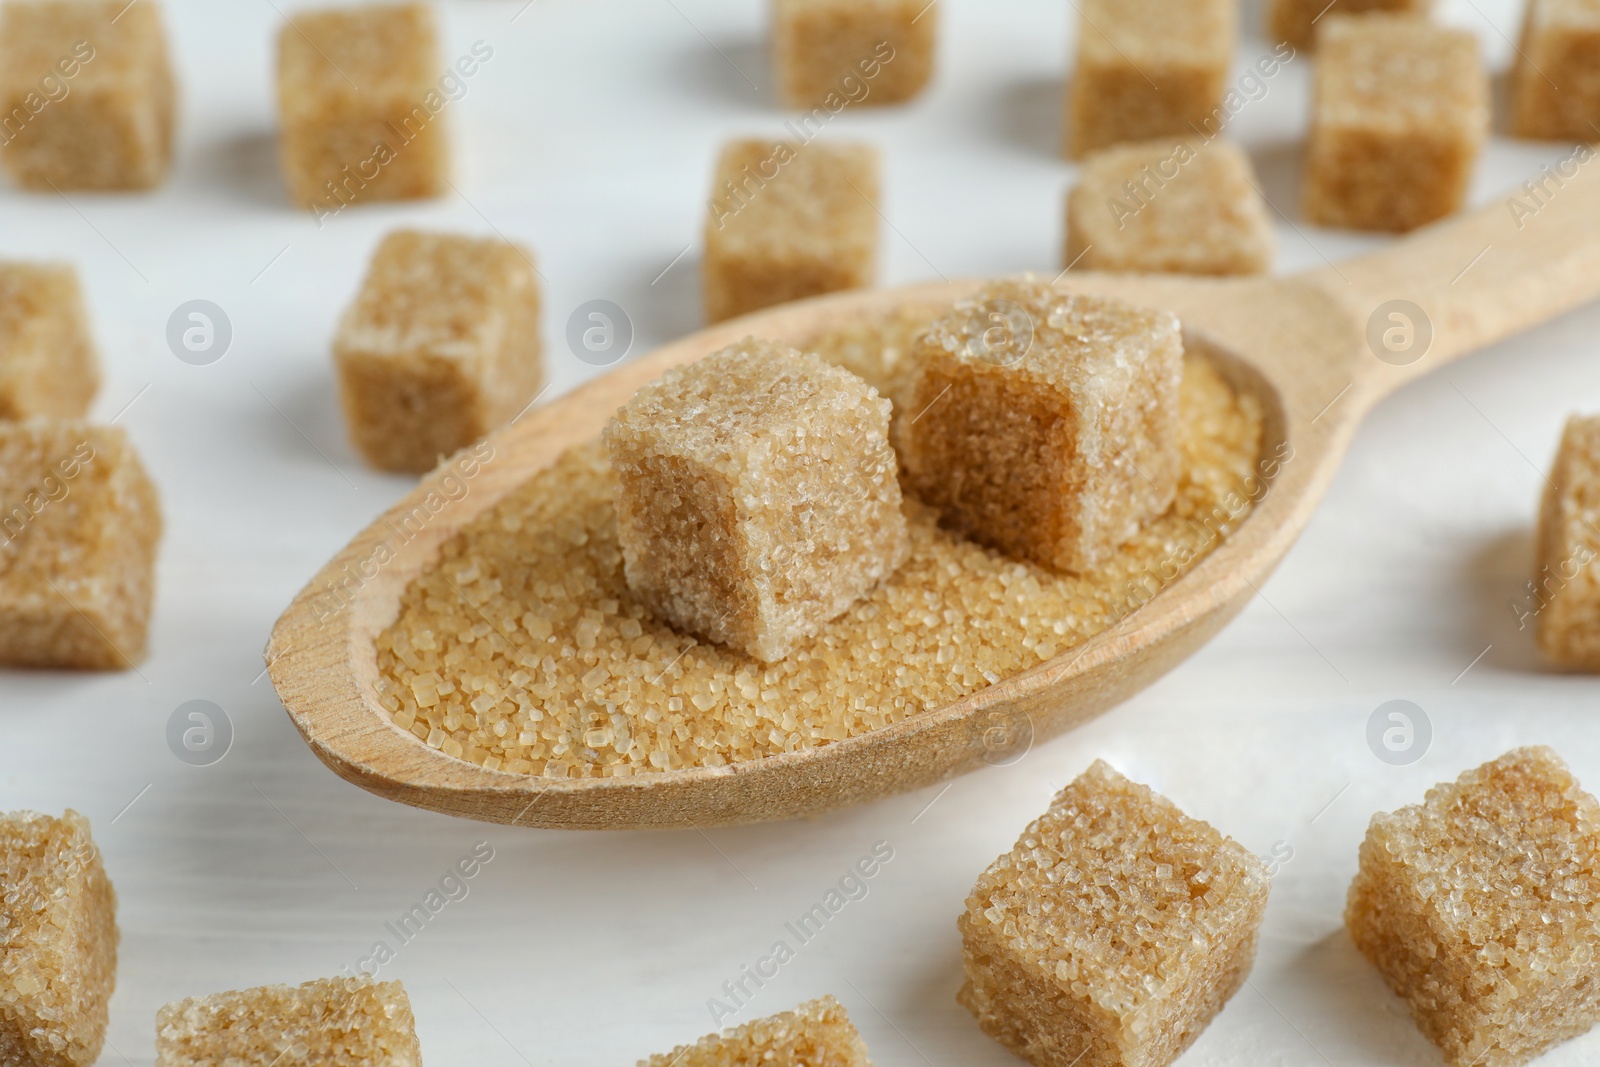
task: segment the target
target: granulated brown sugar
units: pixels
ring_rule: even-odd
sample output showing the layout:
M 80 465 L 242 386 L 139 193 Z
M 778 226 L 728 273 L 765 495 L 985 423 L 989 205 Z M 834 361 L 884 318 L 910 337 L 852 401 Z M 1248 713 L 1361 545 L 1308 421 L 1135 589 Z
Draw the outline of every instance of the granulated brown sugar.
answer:
M 61 819 L 31 812 L 0 813 L 0 1063 L 10 1067 L 87 1067 L 97 1060 L 104 1044 L 109 1002 L 114 989 L 119 935 L 115 917 L 116 897 L 85 818 L 69 809 Z
M 19 420 L 36 417 L 80 418 L 86 415 L 100 382 L 98 361 L 76 268 L 64 263 L 0 262 L 0 419 Z
M 1402 233 L 1457 212 L 1465 200 L 1474 167 L 1491 123 L 1490 87 L 1476 35 L 1404 14 L 1372 13 L 1359 15 L 1330 15 L 1319 29 L 1310 136 L 1307 145 L 1302 207 L 1305 218 L 1316 225 Z
M 708 1035 L 691 1045 L 680 1046 L 671 1052 L 640 1061 L 638 1067 L 820 1067 L 871 1067 L 867 1047 L 841 1004 L 833 996 L 824 996 L 791 1010 L 755 1020 L 722 1033 Z
M 765 663 L 779 660 L 846 610 L 901 564 L 909 548 L 895 453 L 887 439 L 892 405 L 856 374 L 786 346 L 748 339 L 677 369 L 641 389 L 618 411 L 601 435 L 617 480 L 618 533 L 629 590 L 654 616 L 681 631 L 749 654 Z
M 773 0 L 771 7 L 771 55 L 777 89 L 785 107 L 813 113 L 813 109 L 898 104 L 914 98 L 927 86 L 936 66 L 939 8 L 925 0 Z
M 1355 944 L 1407 1004 L 1417 1025 L 1454 1067 L 1518 1067 L 1558 1043 L 1589 1031 L 1600 1016 L 1600 991 L 1593 981 L 1600 931 L 1595 902 L 1600 893 L 1600 805 L 1583 789 L 1558 755 L 1546 747 L 1519 748 L 1428 791 L 1423 803 L 1373 816 L 1360 851 L 1359 871 L 1349 890 L 1345 921 Z
M 1271 268 L 1274 240 L 1272 220 L 1250 157 L 1237 145 L 1223 139 L 1173 137 L 1113 146 L 1091 154 L 1079 167 L 1077 184 L 1068 192 L 1063 262 L 1068 269 L 1091 271 L 1163 272 L 1226 276 L 1267 273 Z
M 1235 0 L 1189 0 L 1183 4 L 1162 0 L 1075 0 L 1071 6 L 1078 23 L 1075 69 L 1067 84 L 1065 139 L 1070 157 L 1077 158 L 1115 143 L 1195 133 L 1214 121 L 1224 96 L 1237 39 L 1238 6 Z
M 598 441 L 573 448 L 446 543 L 437 562 L 406 589 L 396 620 L 378 637 L 378 698 L 395 723 L 436 749 L 491 769 L 555 777 L 594 777 L 727 764 L 842 740 L 944 705 L 1042 663 L 1099 633 L 1190 568 L 1242 521 L 1261 493 L 1263 411 L 1255 397 L 1234 392 L 1213 365 L 1190 357 L 1180 391 L 1184 427 L 1182 472 L 1174 505 L 1091 575 L 1064 577 L 941 531 L 929 509 L 907 500 L 912 553 L 900 571 L 782 660 L 767 665 L 675 632 L 652 618 L 628 591 L 618 539 L 610 467 Z M 892 399 L 897 392 L 886 379 L 913 330 L 904 315 L 890 315 L 879 354 L 861 328 L 811 339 L 799 347 L 850 366 Z
M 1591 124 L 1600 120 L 1600 85 L 1593 76 L 1597 31 L 1594 0 L 1531 0 L 1525 6 L 1521 35 L 1509 75 L 1511 90 L 1511 132 L 1515 137 L 1561 140 L 1586 144 L 1592 140 Z
M 826 141 L 806 144 L 744 139 L 725 143 L 717 159 L 704 236 L 703 301 L 707 322 L 716 322 L 789 301 L 872 284 L 879 257 L 881 162 L 878 151 L 868 144 Z
M 1014 847 L 982 873 L 957 924 L 962 934 L 966 981 L 958 996 L 987 1034 L 1038 1067 L 1165 1067 L 1190 1046 L 1247 978 L 1254 960 L 1271 877 L 1265 864 L 1237 842 L 1099 760 L 1055 797 L 1048 811 L 1025 829 Z
M 1004 280 L 955 305 L 924 332 L 911 357 L 917 370 L 910 407 L 915 413 L 897 440 L 907 491 L 940 510 L 941 525 L 1010 554 L 1066 573 L 1092 573 L 1147 522 L 1165 512 L 1174 498 L 1180 465 L 1180 391 L 1184 349 L 1176 316 L 1103 297 L 1069 294 L 1032 278 Z
M 177 91 L 160 5 L 121 0 L 21 0 L 12 0 L 0 9 L 0 163 L 20 187 L 43 192 L 78 190 L 142 190 L 159 185 L 170 169 L 173 151 Z M 40 96 L 52 82 L 58 91 Z
M 1555 664 L 1600 673 L 1600 562 L 1600 479 L 1600 416 L 1570 417 L 1543 494 L 1538 537 L 1538 571 L 1535 576 L 1538 604 L 1536 637 L 1543 653 Z
M 541 294 L 534 259 L 527 248 L 506 241 L 400 229 L 388 234 L 375 251 L 358 295 L 342 315 L 333 346 L 342 407 L 353 444 L 368 462 L 382 470 L 421 473 L 431 470 L 440 457 L 467 446 L 525 409 L 537 394 L 545 373 L 539 329 Z
M 386 1067 L 420 1067 L 421 1057 L 410 1000 L 401 982 L 376 982 L 368 978 L 335 977 L 307 982 L 295 987 L 273 985 L 196 997 L 167 1004 L 157 1012 L 157 1067 L 209 1067 L 220 1064 L 256 1064 L 286 1067 L 292 1064 L 382 1065 Z
M 291 201 L 319 217 L 336 213 L 349 203 L 441 196 L 450 186 L 451 165 L 449 127 L 452 116 L 428 106 L 438 91 L 442 62 L 436 16 L 424 3 L 383 3 L 301 10 L 284 17 L 277 48 L 277 97 L 280 122 L 280 160 Z
M 157 492 L 125 432 L 118 426 L 98 426 L 74 419 L 32 419 L 21 422 L 0 422 L 0 664 L 11 667 L 93 670 L 125 669 L 145 657 L 155 583 L 155 560 L 163 523 Z

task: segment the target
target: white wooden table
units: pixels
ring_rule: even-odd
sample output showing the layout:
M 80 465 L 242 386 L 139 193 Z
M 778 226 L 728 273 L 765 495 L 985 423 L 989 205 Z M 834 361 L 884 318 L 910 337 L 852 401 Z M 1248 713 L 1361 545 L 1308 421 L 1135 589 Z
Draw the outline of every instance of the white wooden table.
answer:
M 629 1062 L 712 1029 L 708 1002 L 758 960 L 879 841 L 894 858 L 729 1021 L 776 1011 L 827 991 L 841 997 L 885 1067 L 1012 1063 L 953 1001 L 962 975 L 954 922 L 974 877 L 1092 757 L 1104 757 L 1280 864 L 1254 977 L 1184 1059 L 1183 1064 L 1434 1064 L 1440 1061 L 1342 933 L 1341 910 L 1367 818 L 1519 743 L 1549 742 L 1600 788 L 1600 680 L 1543 671 L 1512 609 L 1531 570 L 1531 524 L 1544 468 L 1569 410 L 1600 410 L 1599 306 L 1423 380 L 1375 412 L 1318 517 L 1257 602 L 1202 654 L 1118 711 L 1003 768 L 814 822 L 701 832 L 583 835 L 479 825 L 391 805 L 335 780 L 297 739 L 260 669 L 267 628 L 313 569 L 408 485 L 362 468 L 344 439 L 332 385 L 329 336 L 379 236 L 400 223 L 504 234 L 532 243 L 548 281 L 545 332 L 556 390 L 596 373 L 565 346 L 566 317 L 586 300 L 612 299 L 633 318 L 636 354 L 698 325 L 697 254 L 712 157 L 725 136 L 782 132 L 762 48 L 764 7 L 753 0 L 605 0 L 458 0 L 443 7 L 450 59 L 483 40 L 494 52 L 451 108 L 463 162 L 458 196 L 435 203 L 350 210 L 318 225 L 286 204 L 274 161 L 271 43 L 282 21 L 269 0 L 169 0 L 167 15 L 185 90 L 176 177 L 153 196 L 47 198 L 0 190 L 0 257 L 69 258 L 82 266 L 108 375 L 95 415 L 127 426 L 162 489 L 166 515 L 151 659 L 118 676 L 0 673 L 0 808 L 79 809 L 91 818 L 121 899 L 122 956 L 105 1063 L 151 1063 L 154 1010 L 179 996 L 357 970 L 383 940 L 415 1003 L 426 1061 L 500 1067 Z M 887 150 L 885 283 L 1059 267 L 1061 199 L 1072 169 L 1053 154 L 1070 7 L 1055 0 L 940 0 L 945 20 L 938 84 L 909 108 L 842 114 L 825 136 L 870 138 Z M 1294 219 L 1309 63 L 1295 60 L 1235 120 L 1271 199 Z M 211 366 L 181 363 L 165 342 L 168 316 L 192 298 L 216 302 L 232 322 L 232 349 Z M 222 761 L 198 768 L 176 759 L 165 738 L 175 708 L 197 698 L 224 708 L 235 736 Z M 1367 747 L 1368 716 L 1391 699 L 1414 700 L 1432 723 L 1431 747 L 1411 766 L 1386 764 Z M 1477 178 L 1474 201 L 1491 204 L 1566 148 L 1494 139 Z M 1315 231 L 1280 217 L 1280 270 L 1313 267 L 1374 245 L 1377 239 Z M 1444 17 L 1478 30 L 1497 69 L 1505 67 L 1518 14 L 1501 0 L 1452 0 Z M 477 846 L 494 857 L 404 944 L 389 928 Z M 1600 1034 L 1551 1053 L 1547 1067 L 1593 1062 Z M 1240 71 L 1268 46 L 1252 31 L 1239 51 Z

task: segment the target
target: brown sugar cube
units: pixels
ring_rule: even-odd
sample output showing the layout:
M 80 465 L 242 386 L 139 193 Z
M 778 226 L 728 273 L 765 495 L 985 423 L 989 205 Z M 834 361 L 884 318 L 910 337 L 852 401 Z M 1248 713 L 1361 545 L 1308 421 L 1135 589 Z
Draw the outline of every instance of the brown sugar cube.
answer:
M 829 117 L 850 106 L 901 103 L 914 97 L 925 87 L 933 71 L 937 35 L 938 5 L 927 0 L 773 0 L 773 54 L 780 95 L 788 108 L 825 109 Z
M 1537 641 L 1544 655 L 1554 663 L 1589 671 L 1600 671 L 1600 416 L 1583 418 L 1575 417 L 1568 421 L 1544 495 L 1538 538 L 1539 569 L 1534 590 L 1539 608 L 1536 620 Z
M 1600 139 L 1600 5 L 1593 0 L 1530 0 L 1525 13 L 1521 38 L 1511 74 L 1511 128 L 1518 137 L 1576 141 L 1587 145 Z
M 421 472 L 520 413 L 535 395 L 543 377 L 542 348 L 538 330 L 540 292 L 530 254 L 520 246 L 497 240 L 399 230 L 386 237 L 376 251 L 358 296 L 342 317 L 334 344 L 342 404 L 353 443 L 371 464 L 386 471 Z
M 67 265 L 0 262 L 0 419 L 15 420 L 36 416 L 81 417 L 86 413 L 99 384 L 99 368 L 76 271 Z
M 281 125 L 281 162 L 292 200 L 322 218 L 351 203 L 439 196 L 448 188 L 449 140 L 444 111 L 447 102 L 438 81 L 442 69 L 432 11 L 422 4 L 360 6 L 296 13 L 278 36 L 278 96 Z
M 1237 842 L 1184 813 L 1166 799 L 1098 761 L 1056 796 L 1045 814 L 1028 826 L 1010 853 L 1000 856 L 980 877 L 959 920 L 967 979 L 957 999 L 975 1015 L 985 1033 L 1038 1067 L 1165 1067 L 1188 1047 L 1245 981 L 1251 969 L 1270 885 L 1266 866 Z
M 0 160 L 19 186 L 42 191 L 147 189 L 160 183 L 167 173 L 172 154 L 176 91 L 157 2 L 129 3 L 125 0 L 8 0 L 0 10 Z
M 110 999 L 114 989 L 119 935 L 115 919 L 116 898 L 85 818 L 69 809 L 61 819 L 30 812 L 0 814 L 0 1062 L 10 1067 L 90 1067 L 102 1049 Z
M 1489 124 L 1488 82 L 1474 34 L 1444 27 L 1406 15 L 1371 14 L 1325 18 L 1320 33 L 1304 200 L 1305 217 L 1320 225 L 1392 232 L 1409 230 L 1454 213 L 1461 205 Z
M 744 140 L 725 145 L 717 164 L 705 236 L 703 295 L 706 318 L 714 322 L 804 297 L 870 285 L 877 273 L 879 170 L 877 153 L 865 145 L 775 142 Z
M 339 977 L 309 981 L 296 987 L 276 985 L 220 993 L 169 1003 L 157 1012 L 156 1067 L 217 1067 L 224 1064 L 338 1064 L 347 1067 L 422 1067 L 411 1004 L 401 982 L 378 982 L 364 978 Z
M 1580 787 L 1559 757 L 1546 747 L 1518 749 L 1427 792 L 1425 802 L 1374 816 L 1360 850 L 1359 871 L 1349 890 L 1346 923 L 1356 945 L 1408 1005 L 1418 1026 L 1454 1067 L 1512 1067 L 1523 1064 L 1555 1044 L 1589 1030 L 1600 1011 L 1600 984 L 1595 981 L 1595 959 L 1600 956 L 1600 805 Z
M 0 561 L 0 665 L 29 667 L 95 669 L 123 669 L 143 658 L 154 585 L 154 559 L 162 525 L 156 492 L 130 443 L 119 428 L 95 426 L 76 420 L 34 420 L 0 424 Z
M 1080 573 L 1091 570 L 1173 502 L 1181 463 L 1180 386 L 1184 367 L 1180 324 L 1171 313 L 1133 307 L 1114 300 L 1065 294 L 1032 279 L 1001 283 L 959 305 L 918 340 L 912 360 L 917 369 L 909 411 L 916 413 L 898 439 L 910 491 L 941 511 L 943 524 L 977 541 L 1061 571 Z
M 1249 159 L 1236 145 L 1221 141 L 1206 143 L 1182 139 L 1164 139 L 1110 147 L 1090 155 L 1081 166 L 1078 183 L 1069 191 L 1066 207 L 1065 264 L 1071 269 L 1225 275 L 1260 274 L 1270 269 L 1274 244 L 1272 226 Z
M 903 563 L 910 551 L 894 453 L 887 440 L 890 403 L 858 377 L 809 355 L 750 338 L 683 368 L 676 368 L 638 392 L 615 416 L 602 435 L 617 479 L 618 532 L 628 587 L 653 613 L 676 627 L 770 663 L 845 611 Z
M 802 1004 L 794 1010 L 758 1019 L 738 1027 L 704 1037 L 692 1045 L 681 1046 L 670 1052 L 639 1061 L 639 1067 L 871 1067 L 865 1044 L 843 1007 L 833 996 L 826 996 Z
M 1111 144 L 1205 131 L 1216 127 L 1236 40 L 1237 0 L 1081 0 L 1075 73 L 1070 80 L 1068 155 L 1075 158 Z
M 1435 0 L 1272 0 L 1268 9 L 1268 35 L 1271 39 L 1287 42 L 1298 50 L 1307 51 L 1315 47 L 1317 31 L 1328 17 L 1340 14 L 1358 14 L 1372 12 L 1394 12 L 1426 17 L 1432 10 Z

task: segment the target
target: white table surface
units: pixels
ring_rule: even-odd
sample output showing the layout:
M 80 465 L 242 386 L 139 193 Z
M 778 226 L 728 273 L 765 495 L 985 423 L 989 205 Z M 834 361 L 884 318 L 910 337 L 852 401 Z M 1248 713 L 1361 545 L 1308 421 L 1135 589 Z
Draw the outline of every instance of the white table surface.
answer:
M 895 858 L 734 1020 L 833 992 L 848 1006 L 881 1066 L 1013 1063 L 953 1001 L 962 975 L 955 919 L 975 877 L 1089 760 L 1101 756 L 1262 853 L 1293 848 L 1275 881 L 1254 977 L 1182 1060 L 1183 1065 L 1438 1064 L 1438 1058 L 1342 931 L 1341 908 L 1367 818 L 1519 743 L 1551 743 L 1600 788 L 1599 680 L 1544 671 L 1510 607 L 1529 575 L 1534 504 L 1565 415 L 1600 408 L 1599 307 L 1592 307 L 1419 381 L 1372 414 L 1316 519 L 1255 603 L 1199 655 L 1121 708 L 1007 767 L 812 821 L 711 831 L 582 835 L 475 824 L 387 803 L 337 780 L 303 746 L 260 670 L 269 625 L 320 563 L 412 483 L 364 469 L 345 440 L 333 391 L 328 339 L 378 237 L 399 223 L 510 235 L 533 244 L 548 282 L 545 332 L 557 391 L 595 373 L 563 345 L 566 316 L 590 298 L 614 299 L 635 321 L 636 354 L 698 325 L 698 240 L 715 146 L 728 135 L 781 131 L 763 51 L 764 6 L 751 0 L 536 0 L 458 0 L 443 6 L 449 58 L 484 40 L 495 52 L 452 108 L 462 165 L 458 195 L 435 203 L 350 209 L 321 227 L 288 205 L 276 169 L 270 71 L 280 15 L 271 0 L 170 0 L 166 14 L 184 90 L 176 174 L 151 196 L 39 196 L 0 190 L 0 257 L 68 258 L 81 266 L 108 375 L 94 414 L 127 427 L 162 490 L 166 519 L 150 660 L 122 675 L 0 673 L 0 808 L 78 809 L 90 816 L 120 897 L 121 966 L 104 1063 L 150 1064 L 156 1007 L 181 996 L 353 970 L 393 922 L 482 840 L 496 857 L 382 972 L 410 989 L 427 1063 L 503 1067 L 630 1062 L 712 1029 L 707 1004 L 879 840 Z M 1059 0 L 945 0 L 938 82 L 910 107 L 842 114 L 825 136 L 870 138 L 887 150 L 885 284 L 1059 267 L 1060 198 L 1073 170 L 1053 152 L 1071 9 Z M 1236 120 L 1271 199 L 1294 219 L 1309 63 L 1296 60 Z M 164 341 L 170 312 L 195 297 L 219 303 L 235 328 L 231 351 L 209 367 L 180 363 Z M 164 739 L 174 708 L 195 698 L 220 704 L 237 733 L 230 753 L 209 768 L 180 763 Z M 1391 767 L 1367 748 L 1366 721 L 1378 704 L 1403 697 L 1425 708 L 1435 736 L 1420 762 Z M 1476 177 L 1474 202 L 1492 203 L 1565 148 L 1495 139 Z M 1280 271 L 1315 266 L 1381 243 L 1280 220 Z M 1480 33 L 1496 70 L 1505 68 L 1517 17 L 1510 2 L 1449 0 L 1443 17 Z M 1549 1067 L 1594 1061 L 1598 1033 L 1549 1054 Z M 1240 47 L 1239 69 L 1268 47 L 1252 29 Z

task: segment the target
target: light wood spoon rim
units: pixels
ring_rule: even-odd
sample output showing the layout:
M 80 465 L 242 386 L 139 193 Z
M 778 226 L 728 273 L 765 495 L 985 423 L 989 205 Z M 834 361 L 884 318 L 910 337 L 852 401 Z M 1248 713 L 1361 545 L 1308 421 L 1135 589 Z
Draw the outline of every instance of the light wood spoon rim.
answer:
M 1142 607 L 1064 654 L 962 699 L 854 738 L 749 762 L 615 778 L 557 780 L 491 771 L 437 752 L 388 722 L 372 695 L 377 663 L 372 639 L 394 618 L 404 588 L 436 557 L 439 544 L 576 443 L 592 438 L 635 389 L 663 372 L 749 335 L 794 341 L 881 317 L 901 306 L 948 304 L 983 284 L 967 281 L 838 294 L 776 308 L 698 332 L 598 378 L 490 435 L 494 456 L 469 480 L 448 460 L 326 565 L 277 621 L 267 650 L 269 672 L 287 710 L 313 751 L 339 775 L 380 795 L 416 806 L 503 823 L 572 828 L 714 825 L 803 815 L 890 795 L 995 761 L 985 736 L 993 729 L 1046 738 L 1113 706 L 1185 658 L 1244 606 L 1308 522 L 1362 416 L 1376 400 L 1418 374 L 1600 296 L 1600 179 L 1582 172 L 1532 219 L 1519 220 L 1499 205 L 1435 225 L 1368 256 L 1293 277 L 1239 279 L 1069 273 L 1060 286 L 1174 310 L 1184 322 L 1187 342 L 1264 401 L 1268 421 L 1264 453 L 1287 443 L 1266 495 L 1236 532 Z M 1405 366 L 1383 361 L 1367 341 L 1372 320 L 1387 328 L 1394 300 L 1422 309 L 1433 336 L 1425 356 Z M 446 505 L 378 568 L 364 566 L 431 494 L 453 498 L 464 484 L 467 495 Z M 340 582 L 356 586 L 342 607 L 327 591 Z

